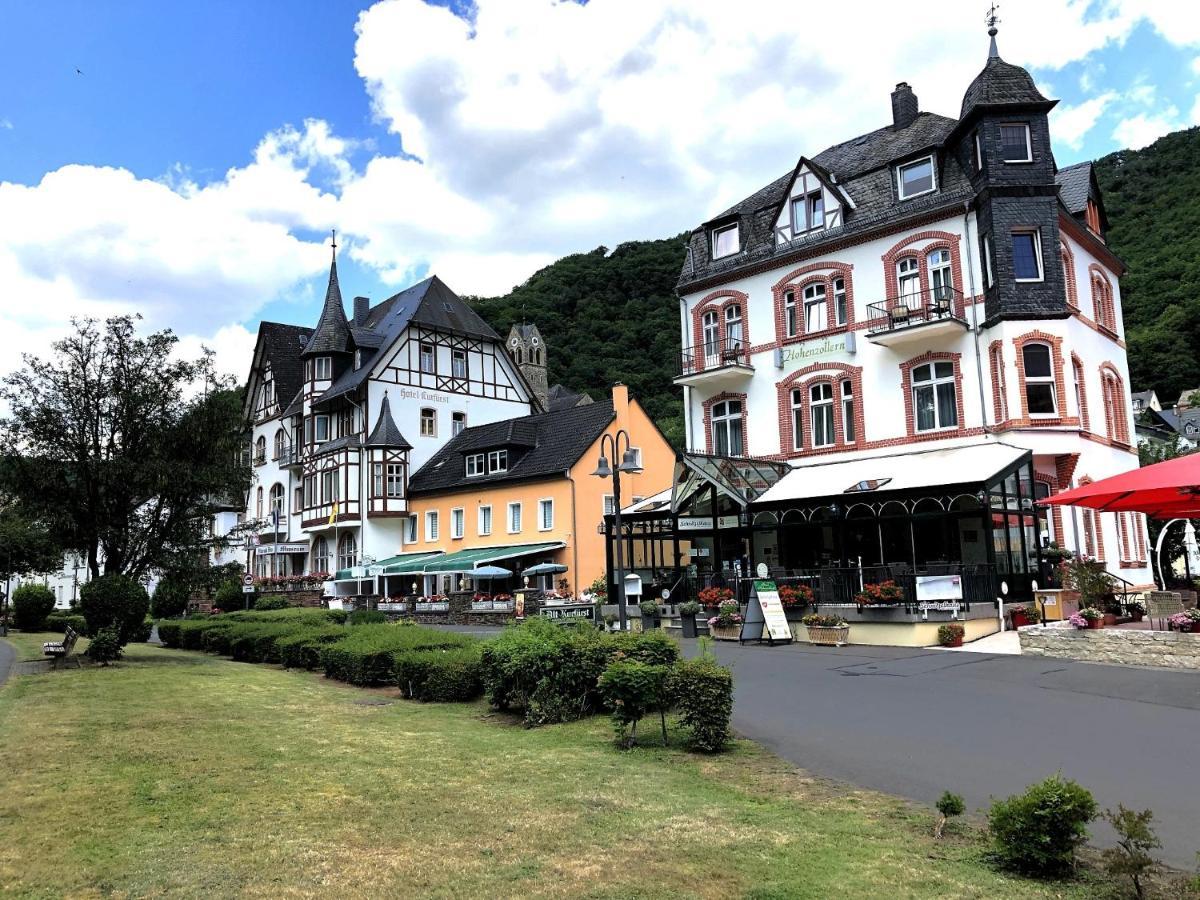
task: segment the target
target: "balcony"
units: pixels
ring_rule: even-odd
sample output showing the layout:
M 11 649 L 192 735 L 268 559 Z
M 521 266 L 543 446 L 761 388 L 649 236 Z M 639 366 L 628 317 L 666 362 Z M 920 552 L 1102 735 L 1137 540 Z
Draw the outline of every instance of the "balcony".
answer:
M 695 347 L 683 348 L 680 359 L 680 373 L 674 380 L 674 384 L 718 389 L 742 383 L 754 374 L 754 368 L 750 360 L 749 348 L 746 342 L 740 339 L 729 340 L 721 339 Z
M 290 446 L 282 449 L 280 454 L 277 458 L 277 463 L 280 468 L 299 467 L 302 462 L 302 455 L 300 446 Z
M 968 326 L 962 314 L 962 293 L 949 287 L 936 287 L 931 290 L 906 294 L 867 306 L 867 323 L 866 336 L 869 341 L 885 347 L 915 341 L 926 341 L 932 338 L 949 335 L 967 330 Z

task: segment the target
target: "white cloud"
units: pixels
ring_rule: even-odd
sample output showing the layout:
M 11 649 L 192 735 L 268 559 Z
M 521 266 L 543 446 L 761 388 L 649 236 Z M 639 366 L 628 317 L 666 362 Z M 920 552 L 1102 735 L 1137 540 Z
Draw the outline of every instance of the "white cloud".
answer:
M 1135 150 L 1144 148 L 1159 138 L 1181 127 L 1178 109 L 1173 106 L 1169 106 L 1158 114 L 1139 113 L 1121 120 L 1114 129 L 1112 136 L 1120 146 Z
M 2 117 L 0 117 L 0 130 L 13 130 L 14 126 L 10 119 Z
M 1119 96 L 1116 92 L 1109 91 L 1074 106 L 1059 105 L 1051 114 L 1051 132 L 1055 140 L 1075 149 L 1079 149 L 1082 145 L 1084 137 L 1090 132 L 1104 112 Z

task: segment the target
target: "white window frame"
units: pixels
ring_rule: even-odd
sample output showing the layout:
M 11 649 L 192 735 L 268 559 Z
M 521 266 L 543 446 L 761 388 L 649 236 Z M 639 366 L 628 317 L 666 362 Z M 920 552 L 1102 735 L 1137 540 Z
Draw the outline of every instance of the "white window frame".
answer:
M 718 455 L 727 455 L 733 457 L 740 457 L 746 454 L 746 435 L 743 420 L 745 405 L 741 399 L 729 399 L 718 402 L 711 407 L 710 416 L 710 424 L 713 442 L 713 452 Z M 735 421 L 737 426 L 741 446 L 735 452 L 731 438 Z M 721 453 L 718 433 L 723 430 L 725 435 L 725 453 Z M 734 403 L 738 404 L 738 409 L 735 414 L 729 406 Z M 723 412 L 718 413 L 718 408 L 722 408 Z
M 327 538 L 323 536 L 318 536 L 313 544 L 311 559 L 311 572 L 326 572 L 330 571 L 329 543 Z
M 414 514 L 406 517 L 405 522 L 404 544 L 416 544 L 418 540 L 418 517 Z
M 802 388 L 796 387 L 791 390 L 789 395 L 791 416 L 792 444 L 793 450 L 798 451 L 803 450 L 803 424 L 804 392 Z
M 462 507 L 456 507 L 451 509 L 451 535 L 452 539 L 459 540 L 464 538 L 465 534 L 465 509 Z
M 984 260 L 985 284 L 988 289 L 994 286 L 993 255 L 992 237 L 990 233 L 984 233 L 981 238 Z
M 508 472 L 508 449 L 488 451 L 488 470 L 489 474 L 496 474 Z
M 331 380 L 332 374 L 332 361 L 331 357 L 325 356 L 320 357 L 316 357 L 314 363 L 314 380 L 318 381 Z
M 377 462 L 372 464 L 372 495 L 375 497 L 384 497 L 384 463 Z
M 465 379 L 469 378 L 467 353 L 464 349 L 454 348 L 451 352 L 451 377 L 458 379 Z M 461 362 L 461 371 L 458 364 Z
M 602 498 L 602 516 L 614 515 L 615 511 L 615 499 L 613 494 L 604 494 Z
M 806 285 L 803 292 L 803 321 L 805 334 L 822 331 L 828 328 L 828 308 L 829 298 L 825 283 L 819 280 Z M 814 308 L 820 307 L 823 312 L 816 327 L 810 327 L 810 306 Z
M 489 536 L 492 532 L 492 506 L 489 504 L 479 506 L 477 516 L 477 532 L 479 536 Z
M 437 358 L 436 345 L 422 340 L 419 344 L 418 356 L 419 356 L 418 367 L 420 374 L 436 374 L 437 366 Z M 425 362 L 428 357 L 431 366 L 426 369 Z
M 419 433 L 421 437 L 427 437 L 436 438 L 437 434 L 437 413 L 435 408 L 422 408 L 420 411 L 420 422 Z M 429 431 L 426 430 L 426 423 L 429 422 Z M 432 415 L 426 417 L 426 413 L 431 413 Z
M 1024 129 L 1025 141 L 1025 158 L 1019 159 L 1014 159 L 1004 158 L 1004 162 L 1010 164 L 1033 163 L 1031 139 L 1031 130 L 1029 124 L 1024 122 L 1001 122 L 998 126 L 998 134 L 1000 137 L 1000 144 L 1003 148 L 1003 129 L 1007 127 L 1018 127 Z
M 553 530 L 554 526 L 554 502 L 552 498 L 543 498 L 538 500 L 538 530 L 544 532 Z M 548 523 L 547 525 L 547 510 L 549 514 Z
M 845 278 L 836 276 L 832 281 L 833 287 L 833 298 L 836 326 L 843 326 L 848 324 L 849 304 Z
M 1012 241 L 1012 253 L 1014 260 L 1013 270 L 1015 283 L 1038 283 L 1043 282 L 1045 273 L 1040 238 L 1040 228 L 1032 227 L 1014 228 L 1010 233 Z M 1019 235 L 1028 235 L 1032 237 L 1034 249 L 1034 253 L 1038 271 L 1037 277 L 1031 278 L 1017 278 L 1015 271 L 1015 239 Z
M 387 463 L 385 470 L 385 492 L 384 496 L 388 499 L 397 499 L 403 497 L 403 488 L 404 474 L 403 465 L 399 463 Z
M 799 328 L 799 310 L 797 302 L 796 293 L 794 289 L 790 288 L 784 293 L 784 313 L 785 337 L 795 337 L 800 333 Z
M 813 449 L 832 447 L 836 444 L 836 416 L 834 391 L 832 382 L 822 381 L 810 386 L 808 400 L 809 406 L 810 428 Z M 826 439 L 819 441 L 818 437 L 817 418 L 819 414 L 828 424 Z M 819 398 L 815 396 L 819 390 L 823 394 Z M 824 390 L 828 390 L 828 397 L 824 396 Z
M 466 455 L 466 464 L 465 473 L 467 477 L 478 477 L 486 474 L 486 455 L 483 453 L 476 453 Z
M 314 417 L 313 440 L 313 444 L 320 444 L 330 440 L 330 429 L 331 423 L 330 416 L 326 414 L 319 414 Z
M 795 196 L 791 199 L 791 224 L 793 236 L 824 229 L 825 223 L 824 188 Z M 815 217 L 814 201 L 818 201 L 821 206 L 821 213 L 819 222 Z
M 437 510 L 431 510 L 425 512 L 425 541 L 429 543 L 438 542 L 440 533 L 439 524 L 439 514 Z
M 738 232 L 739 225 L 736 222 L 731 224 L 712 229 L 710 235 L 710 248 L 711 258 L 715 260 L 736 254 L 741 251 L 740 244 L 740 236 Z M 720 236 L 731 231 L 735 234 L 735 246 L 726 252 L 722 253 L 718 253 L 718 248 Z
M 507 505 L 507 516 L 506 521 L 508 534 L 518 534 L 522 532 L 523 524 L 523 503 L 519 502 L 509 502 Z
M 840 386 L 840 407 L 843 420 L 843 442 L 849 444 L 855 443 L 857 438 L 857 430 L 854 415 L 854 406 L 855 400 L 852 379 L 842 379 Z
M 725 345 L 725 350 L 741 350 L 745 345 L 744 337 L 745 333 L 743 311 L 741 305 L 737 303 L 732 303 L 724 309 Z
M 1024 371 L 1024 384 L 1026 408 L 1030 410 L 1029 414 L 1031 418 L 1057 418 L 1060 414 L 1060 398 L 1058 397 L 1055 374 L 1053 347 L 1043 341 L 1029 341 L 1021 346 L 1022 360 L 1022 367 Z M 1028 388 L 1030 384 L 1049 385 L 1054 408 L 1051 412 L 1035 413 L 1030 408 Z M 1033 346 L 1037 346 L 1045 349 L 1050 370 L 1048 375 L 1040 376 L 1029 376 L 1027 361 L 1025 354 L 1026 349 Z
M 466 429 L 467 425 L 466 413 L 461 411 L 456 411 L 452 413 L 452 437 L 456 436 Z
M 900 200 L 905 200 L 935 192 L 938 188 L 937 172 L 934 156 L 930 155 L 909 161 L 896 167 L 896 175 L 897 195 Z M 931 188 L 909 194 L 904 193 L 904 186 L 903 175 L 905 171 L 928 162 L 931 178 Z
M 974 161 L 974 168 L 976 173 L 982 172 L 983 166 L 983 157 L 981 139 L 978 128 L 973 133 Z
M 913 427 L 915 432 L 922 433 L 956 430 L 961 426 L 958 413 L 958 386 L 953 363 L 946 361 L 933 361 L 913 368 L 910 378 L 913 409 Z M 919 407 L 917 391 L 929 388 L 933 393 L 934 426 L 929 428 L 920 428 Z M 955 421 L 949 424 L 943 424 L 938 394 L 938 386 L 948 384 L 954 389 L 954 401 L 951 407 L 954 409 Z M 937 375 L 937 367 L 940 362 L 950 366 L 950 374 L 941 376 Z M 917 372 L 922 369 L 929 369 L 930 379 L 917 381 Z

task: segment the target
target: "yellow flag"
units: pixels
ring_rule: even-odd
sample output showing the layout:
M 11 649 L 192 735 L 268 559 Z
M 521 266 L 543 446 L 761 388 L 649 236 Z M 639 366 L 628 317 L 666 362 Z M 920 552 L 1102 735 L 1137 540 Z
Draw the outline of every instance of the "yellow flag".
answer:
M 338 515 L 338 503 L 334 502 L 330 516 L 328 522 L 329 526 L 335 524 L 336 519 Z

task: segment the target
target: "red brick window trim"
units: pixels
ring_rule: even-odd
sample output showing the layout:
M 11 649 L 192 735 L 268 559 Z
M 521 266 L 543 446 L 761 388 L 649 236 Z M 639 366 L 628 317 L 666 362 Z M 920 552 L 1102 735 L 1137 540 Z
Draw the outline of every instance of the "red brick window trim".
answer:
M 716 443 L 714 431 L 713 408 L 718 404 L 730 401 L 740 402 L 741 447 L 740 452 L 729 454 L 736 456 L 748 456 L 747 442 L 748 438 L 747 417 L 747 395 L 742 393 L 723 392 L 703 401 L 703 416 L 706 447 L 706 452 L 710 454 L 716 453 Z
M 780 454 L 786 458 L 832 453 L 865 446 L 861 368 L 838 363 L 816 363 L 798 370 L 777 385 L 780 445 Z M 828 442 L 829 432 L 827 427 L 818 429 L 814 421 L 814 407 L 825 423 L 832 417 L 832 443 Z M 813 446 L 816 430 L 822 431 L 827 441 L 820 446 Z M 800 439 L 797 446 L 797 432 Z
M 804 340 L 852 329 L 855 323 L 854 304 L 854 289 L 850 265 L 831 261 L 805 265 L 788 273 L 772 287 L 775 316 L 776 339 L 781 344 Z M 805 307 L 805 290 L 824 292 L 825 314 L 819 328 L 809 329 Z M 838 300 L 844 293 L 845 321 L 838 323 Z
M 1086 432 L 1090 430 L 1090 423 L 1087 399 L 1085 372 L 1081 358 L 1073 352 L 1071 356 L 1072 362 L 1076 406 L 1081 429 Z
M 717 339 L 722 347 L 727 346 L 729 340 L 728 327 L 731 307 L 737 306 L 741 325 L 740 341 L 742 349 L 747 349 L 751 346 L 748 324 L 749 298 L 746 293 L 730 289 L 723 289 L 711 293 L 702 298 L 692 310 L 693 328 L 693 340 L 692 353 L 694 354 L 696 370 L 701 370 L 705 367 L 704 362 L 707 355 L 705 351 L 704 318 L 707 313 L 714 313 L 716 317 Z
M 1088 270 L 1091 283 L 1093 306 L 1093 315 L 1097 325 L 1115 337 L 1117 333 L 1114 296 L 1111 282 L 1106 272 L 1097 263 L 1091 263 Z
M 962 267 L 961 263 L 960 236 L 949 232 L 930 230 L 916 233 L 905 237 L 883 254 L 882 258 L 885 281 L 884 294 L 889 303 L 897 301 L 901 294 L 899 266 L 901 259 L 916 258 L 922 302 L 929 302 L 933 288 L 930 261 L 931 255 L 938 251 L 948 251 L 950 258 L 949 263 L 950 285 L 955 292 L 953 305 L 955 315 L 962 317 L 964 313 Z
M 1081 509 L 1080 512 L 1084 527 L 1085 555 L 1100 561 L 1105 561 L 1105 553 L 1102 523 L 1099 513 L 1095 510 Z M 1082 476 L 1078 481 L 1078 485 L 1082 486 L 1092 483 L 1093 479 L 1088 476 Z
M 931 351 L 900 364 L 905 407 L 906 431 L 909 438 L 922 438 L 928 436 L 944 436 L 964 431 L 965 427 L 964 402 L 960 362 L 961 354 L 957 353 Z M 915 403 L 913 374 L 915 370 L 926 365 L 936 368 L 938 362 L 949 362 L 952 366 L 952 375 L 955 394 L 955 410 L 956 420 L 955 425 L 921 430 L 917 429 L 917 411 Z M 933 401 L 935 405 L 935 424 L 938 417 L 938 391 L 936 385 L 933 390 Z M 934 379 L 935 386 L 938 379 Z
M 1070 418 L 1065 415 L 1066 391 L 1062 351 L 1062 338 L 1042 331 L 1032 331 L 1014 338 L 1022 419 L 1029 425 L 1062 425 Z M 1029 407 L 1029 383 L 1051 385 L 1054 393 L 1054 403 L 1055 409 L 1053 413 L 1031 413 Z M 1050 365 L 1050 375 L 1041 377 L 1026 376 L 1026 347 L 1032 345 L 1045 346 Z
M 1075 271 L 1075 260 L 1073 252 L 1066 241 L 1060 240 L 1060 259 L 1063 267 L 1066 298 L 1067 305 L 1074 311 L 1079 311 L 1078 292 Z
M 1008 420 L 1008 403 L 1002 341 L 996 340 L 989 345 L 989 358 L 991 370 L 993 409 L 994 422 L 999 426 Z
M 1128 446 L 1130 440 L 1127 415 L 1128 403 L 1122 378 L 1110 363 L 1103 363 L 1100 368 L 1108 440 Z

